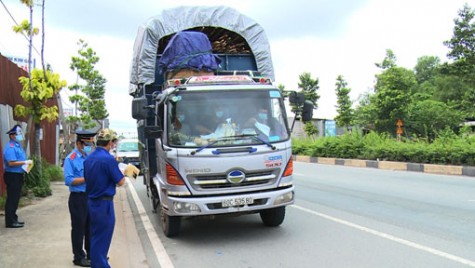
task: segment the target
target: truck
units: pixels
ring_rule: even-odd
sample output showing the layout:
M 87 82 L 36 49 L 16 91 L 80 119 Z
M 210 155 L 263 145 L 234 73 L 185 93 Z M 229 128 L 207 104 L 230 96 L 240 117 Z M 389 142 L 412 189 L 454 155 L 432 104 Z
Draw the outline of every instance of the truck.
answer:
M 139 28 L 134 45 L 129 92 L 132 97 L 132 117 L 137 120 L 138 139 L 141 144 L 141 171 L 153 212 L 159 213 L 161 228 L 166 236 L 171 237 L 179 235 L 182 218 L 192 217 L 247 214 L 258 213 L 265 226 L 280 226 L 284 220 L 286 206 L 294 204 L 293 164 L 290 131 L 284 103 L 284 93 L 273 84 L 274 73 L 269 43 L 264 31 L 257 22 L 229 7 L 219 6 L 215 7 L 181 7 L 164 10 L 158 15 L 147 20 Z

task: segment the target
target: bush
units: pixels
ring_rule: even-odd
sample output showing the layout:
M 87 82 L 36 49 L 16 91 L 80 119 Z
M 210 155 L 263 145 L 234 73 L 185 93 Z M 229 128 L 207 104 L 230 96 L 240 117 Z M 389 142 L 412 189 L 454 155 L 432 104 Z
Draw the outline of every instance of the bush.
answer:
M 63 181 L 64 179 L 63 170 L 61 167 L 54 165 L 49 164 L 47 161 L 44 160 L 42 161 L 43 165 L 43 176 L 49 179 L 49 181 Z
M 448 128 L 439 132 L 437 138 L 431 143 L 423 139 L 416 139 L 404 138 L 400 142 L 386 134 L 379 134 L 372 132 L 364 136 L 359 132 L 348 133 L 337 137 L 321 137 L 313 140 L 307 139 L 293 140 L 293 153 L 307 155 L 315 157 L 329 157 L 349 159 L 358 159 L 396 161 L 419 163 L 446 164 L 475 166 L 475 135 L 464 131 L 457 135 Z
M 25 186 L 23 188 L 24 195 L 30 192 L 32 192 L 35 196 L 40 197 L 44 197 L 48 196 L 52 194 L 52 190 L 51 190 L 49 177 L 46 177 L 44 174 L 45 166 L 42 166 L 42 173 L 40 170 L 40 161 L 37 157 L 33 156 L 32 157 L 34 164 L 33 168 L 30 171 L 25 177 Z

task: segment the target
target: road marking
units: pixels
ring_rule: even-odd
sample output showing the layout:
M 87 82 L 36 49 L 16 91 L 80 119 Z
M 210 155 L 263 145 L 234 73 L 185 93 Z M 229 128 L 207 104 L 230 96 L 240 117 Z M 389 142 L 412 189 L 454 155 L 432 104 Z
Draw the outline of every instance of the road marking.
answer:
M 140 217 L 152 246 L 161 268 L 172 268 L 174 267 L 164 247 L 148 217 L 142 203 L 139 198 L 135 188 L 128 177 L 126 176 L 127 184 L 132 186 L 128 188 L 131 190 L 131 194 L 137 207 L 138 213 Z
M 359 225 L 318 212 L 296 205 L 290 205 L 295 208 L 312 214 L 335 222 L 369 233 L 392 241 L 414 248 L 448 259 L 471 267 L 475 267 L 475 261 L 470 260 L 457 256 L 435 249 L 407 240 L 400 238 L 381 232 Z

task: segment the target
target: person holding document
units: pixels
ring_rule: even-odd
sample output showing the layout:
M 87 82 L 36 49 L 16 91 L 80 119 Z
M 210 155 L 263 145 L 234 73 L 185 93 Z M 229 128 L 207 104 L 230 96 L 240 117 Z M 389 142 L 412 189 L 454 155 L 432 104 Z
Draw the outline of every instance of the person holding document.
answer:
M 16 212 L 18 208 L 22 188 L 24 181 L 24 175 L 26 167 L 31 166 L 33 162 L 32 160 L 27 160 L 26 154 L 22 147 L 20 142 L 24 139 L 22 130 L 20 125 L 15 125 L 12 129 L 5 133 L 9 135 L 9 140 L 3 153 L 5 170 L 4 175 L 5 185 L 6 183 L 7 197 L 5 207 L 5 223 L 7 228 L 19 228 L 23 227 L 25 223 L 19 220 Z

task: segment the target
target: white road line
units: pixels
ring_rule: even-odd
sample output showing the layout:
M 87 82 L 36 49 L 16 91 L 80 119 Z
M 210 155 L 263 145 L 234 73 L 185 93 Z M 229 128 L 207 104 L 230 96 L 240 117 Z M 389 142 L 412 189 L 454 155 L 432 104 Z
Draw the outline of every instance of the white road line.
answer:
M 403 239 L 381 232 L 359 225 L 340 219 L 321 213 L 312 210 L 296 205 L 290 205 L 295 208 L 312 214 L 335 222 L 366 232 L 389 240 L 411 247 L 451 260 L 471 267 L 475 267 L 475 261 L 470 260 L 441 251 L 413 242 Z
M 127 184 L 131 186 L 130 188 L 132 196 L 137 207 L 138 212 L 152 246 L 161 268 L 172 268 L 174 267 L 171 261 L 153 226 L 150 221 L 144 208 L 133 185 L 130 181 L 126 176 Z

